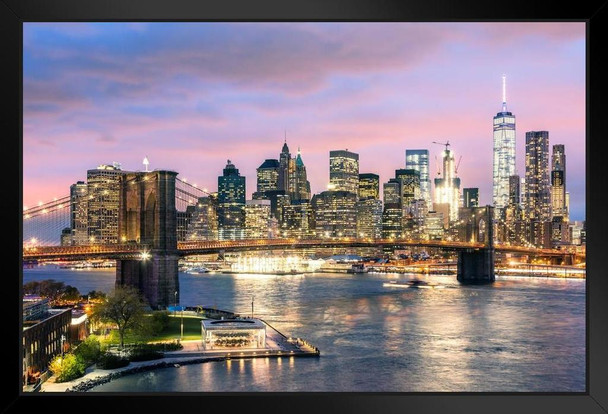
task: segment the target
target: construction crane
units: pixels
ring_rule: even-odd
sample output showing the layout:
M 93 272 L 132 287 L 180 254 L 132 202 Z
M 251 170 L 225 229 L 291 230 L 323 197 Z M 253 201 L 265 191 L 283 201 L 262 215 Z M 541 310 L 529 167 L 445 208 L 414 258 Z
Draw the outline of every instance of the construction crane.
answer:
M 462 159 L 462 155 L 460 156 L 455 168 L 455 174 L 459 173 L 458 172 L 458 169 L 461 161 Z
M 448 150 L 449 144 L 450 146 L 449 139 L 446 143 L 442 143 L 434 141 L 432 143 L 436 144 L 443 145 L 446 147 L 446 151 Z

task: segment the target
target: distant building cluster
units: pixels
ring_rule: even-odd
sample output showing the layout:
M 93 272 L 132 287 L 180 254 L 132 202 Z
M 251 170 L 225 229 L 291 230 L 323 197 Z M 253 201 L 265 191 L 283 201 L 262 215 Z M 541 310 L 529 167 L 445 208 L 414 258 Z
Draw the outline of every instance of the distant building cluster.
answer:
M 251 200 L 246 200 L 246 179 L 232 161 L 228 160 L 217 182 L 217 192 L 201 197 L 178 214 L 177 236 L 179 241 L 248 239 L 253 238 L 334 238 L 338 237 L 439 239 L 469 241 L 482 224 L 474 220 L 475 212 L 480 206 L 478 188 L 462 188 L 458 172 L 459 165 L 449 143 L 434 143 L 444 145 L 432 195 L 428 149 L 406 149 L 404 168 L 397 168 L 393 177 L 382 183 L 378 174 L 359 171 L 359 154 L 345 149 L 329 150 L 329 184 L 326 191 L 312 194 L 300 148 L 294 158 L 285 140 L 277 159 L 265 159 L 256 170 L 256 188 Z M 516 172 L 515 116 L 507 109 L 504 78 L 502 110 L 493 117 L 493 181 L 492 204 L 494 208 L 493 232 L 496 242 L 547 248 L 585 243 L 585 222 L 569 222 L 569 194 L 566 190 L 566 157 L 564 144 L 554 144 L 550 150 L 548 131 L 528 131 L 525 135 L 525 172 L 522 178 Z M 126 177 L 119 164 L 115 163 L 87 171 L 87 182 L 79 181 L 71 186 L 71 226 L 62 233 L 62 244 L 76 245 L 121 242 L 118 229 L 121 182 Z

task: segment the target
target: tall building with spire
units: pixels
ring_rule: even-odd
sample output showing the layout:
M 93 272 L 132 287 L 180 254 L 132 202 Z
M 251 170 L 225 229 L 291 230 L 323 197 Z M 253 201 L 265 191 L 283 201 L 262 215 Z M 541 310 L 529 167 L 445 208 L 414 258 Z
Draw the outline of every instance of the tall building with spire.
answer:
M 442 177 L 434 179 L 435 187 L 435 204 L 445 204 L 449 205 L 449 210 L 448 215 L 450 221 L 458 220 L 458 211 L 460 203 L 460 178 L 456 177 L 453 152 L 449 150 L 449 143 L 447 143 L 446 148 L 442 153 L 443 166 Z
M 298 146 L 298 152 L 296 157 L 293 161 L 293 179 L 289 179 L 292 184 L 289 193 L 293 202 L 309 201 L 311 196 L 310 191 L 310 184 L 307 178 L 306 168 L 302 160 L 300 148 Z
M 285 194 L 289 194 L 289 173 L 291 157 L 286 141 L 286 137 L 279 157 L 278 184 L 278 189 L 285 191 Z
M 500 214 L 500 210 L 507 206 L 509 202 L 509 177 L 517 174 L 515 169 L 516 163 L 515 153 L 516 145 L 515 117 L 511 112 L 507 111 L 506 96 L 506 76 L 502 76 L 502 109 L 493 117 L 493 204 L 496 214 Z

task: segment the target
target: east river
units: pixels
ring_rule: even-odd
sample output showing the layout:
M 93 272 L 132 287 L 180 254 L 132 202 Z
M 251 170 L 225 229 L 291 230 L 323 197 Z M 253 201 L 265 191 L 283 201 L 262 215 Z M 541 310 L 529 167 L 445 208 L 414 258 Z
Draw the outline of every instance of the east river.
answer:
M 329 274 L 283 275 L 209 274 L 195 275 L 180 273 L 181 304 L 190 306 L 201 305 L 250 315 L 252 296 L 254 301 L 254 316 L 260 317 L 285 334 L 306 339 L 321 350 L 320 358 L 294 358 L 239 360 L 206 363 L 167 368 L 122 377 L 91 389 L 100 392 L 135 392 L 330 391 L 347 392 L 362 391 L 385 392 L 585 392 L 585 280 L 517 277 L 500 278 L 491 286 L 460 286 L 454 275 L 422 277 L 444 285 L 445 289 L 400 289 L 383 287 L 383 282 L 390 280 L 412 280 L 420 276 L 389 274 Z M 114 269 L 78 271 L 44 267 L 24 270 L 24 282 L 51 278 L 76 287 L 84 294 L 91 290 L 111 291 L 114 285 Z

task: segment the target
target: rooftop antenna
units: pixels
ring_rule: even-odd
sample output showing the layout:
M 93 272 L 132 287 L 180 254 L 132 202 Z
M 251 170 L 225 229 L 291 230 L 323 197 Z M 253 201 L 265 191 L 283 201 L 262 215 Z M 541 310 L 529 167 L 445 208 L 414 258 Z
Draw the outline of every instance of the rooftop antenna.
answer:
M 145 167 L 145 172 L 149 172 L 148 165 L 149 167 L 149 161 L 147 157 L 148 156 L 145 156 L 143 162 L 143 163 Z
M 507 111 L 506 104 L 506 75 L 503 74 L 502 77 L 502 112 L 506 112 Z
M 286 143 L 286 129 L 284 132 L 284 143 Z

